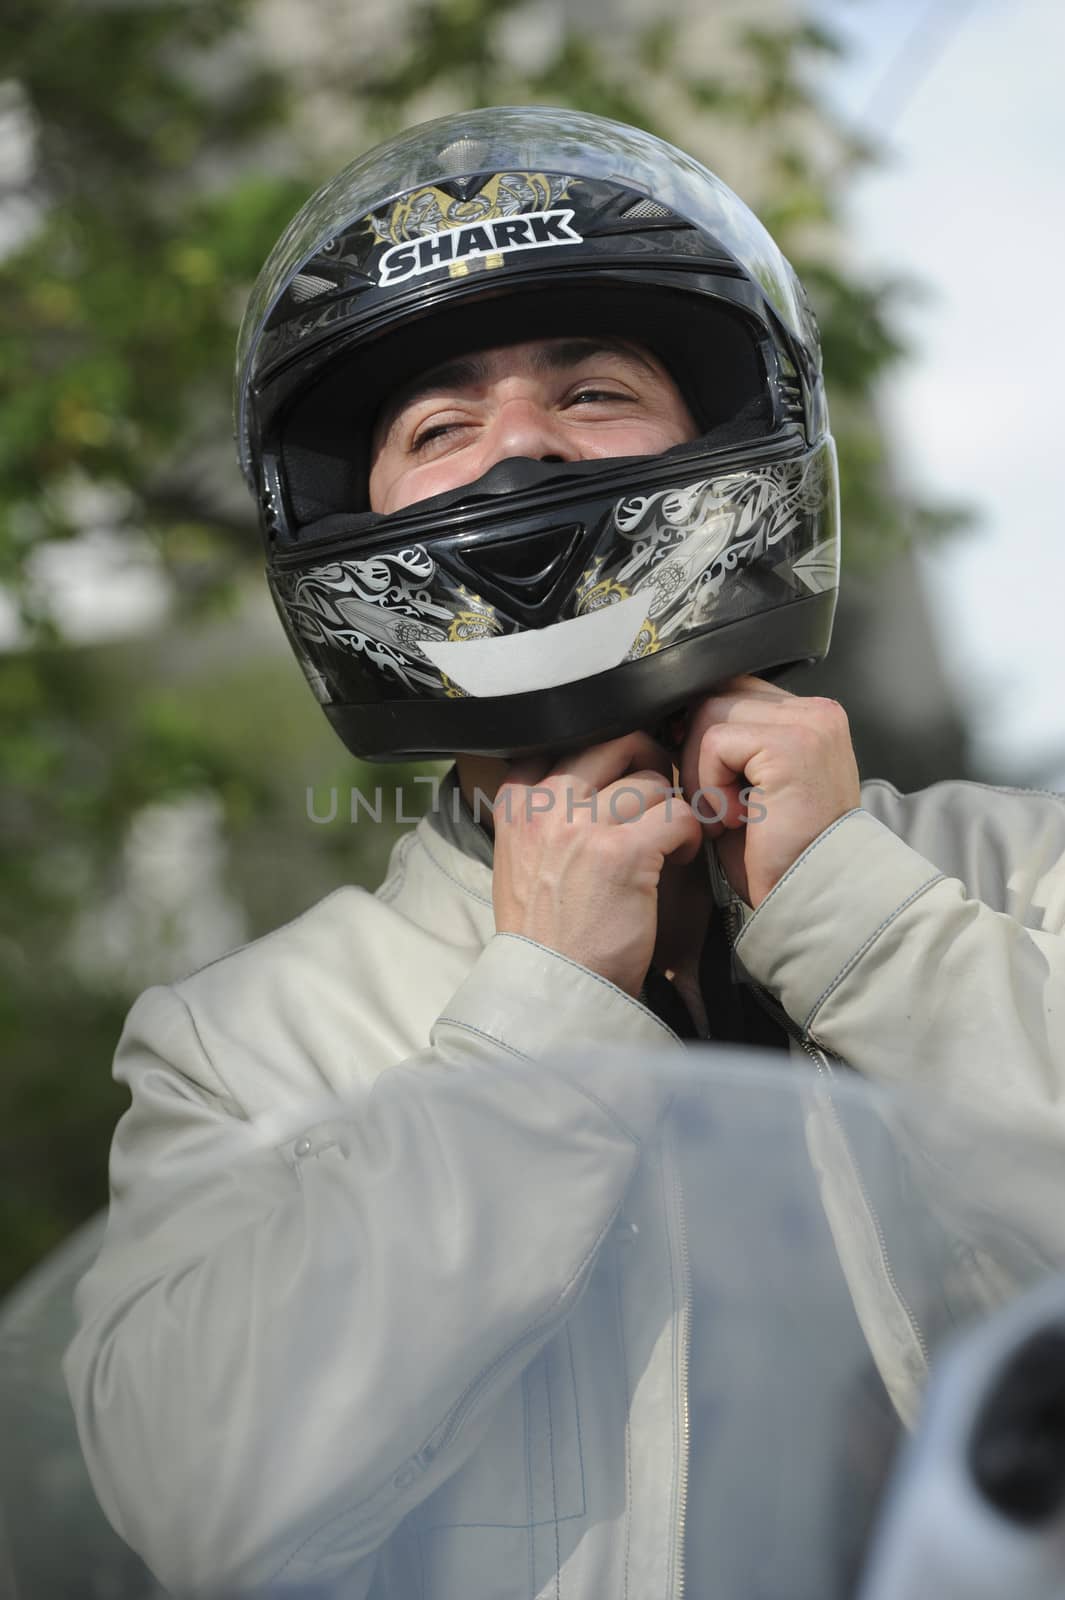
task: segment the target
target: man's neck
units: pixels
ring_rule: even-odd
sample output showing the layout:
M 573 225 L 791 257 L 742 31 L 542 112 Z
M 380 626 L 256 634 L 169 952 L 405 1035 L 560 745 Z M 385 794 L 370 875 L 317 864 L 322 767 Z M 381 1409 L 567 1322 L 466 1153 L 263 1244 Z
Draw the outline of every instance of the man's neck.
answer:
M 456 758 L 456 772 L 460 791 L 467 806 L 484 829 L 491 835 L 491 806 L 511 764 L 504 758 L 460 753 Z

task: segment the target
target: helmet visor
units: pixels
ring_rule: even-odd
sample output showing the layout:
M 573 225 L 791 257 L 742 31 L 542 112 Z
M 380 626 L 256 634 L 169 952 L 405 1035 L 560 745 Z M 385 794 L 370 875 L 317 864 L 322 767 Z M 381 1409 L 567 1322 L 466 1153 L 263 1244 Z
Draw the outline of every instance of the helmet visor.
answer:
M 247 396 L 251 367 L 260 335 L 275 305 L 305 262 L 328 249 L 329 241 L 352 223 L 414 189 L 478 173 L 515 171 L 608 180 L 647 195 L 649 207 L 677 212 L 714 239 L 764 293 L 766 301 L 790 332 L 807 347 L 816 348 L 816 336 L 802 290 L 789 264 L 755 215 L 720 179 L 684 152 L 641 130 L 584 113 L 535 106 L 463 112 L 420 125 L 362 155 L 315 194 L 297 214 L 271 254 L 253 290 L 238 340 L 236 379 L 236 421 L 243 469 L 248 471 Z

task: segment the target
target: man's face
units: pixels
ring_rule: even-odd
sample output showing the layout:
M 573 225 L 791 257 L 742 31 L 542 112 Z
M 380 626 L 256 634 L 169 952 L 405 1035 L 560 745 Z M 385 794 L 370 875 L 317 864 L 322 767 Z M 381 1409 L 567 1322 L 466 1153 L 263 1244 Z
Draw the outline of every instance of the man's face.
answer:
M 373 435 L 369 489 L 371 510 L 387 514 L 478 479 L 499 461 L 519 457 L 550 461 L 574 461 L 633 455 L 653 455 L 696 437 L 696 427 L 678 388 L 657 358 L 636 342 L 608 337 L 571 337 L 540 340 L 483 351 L 439 366 L 405 387 L 381 413 Z

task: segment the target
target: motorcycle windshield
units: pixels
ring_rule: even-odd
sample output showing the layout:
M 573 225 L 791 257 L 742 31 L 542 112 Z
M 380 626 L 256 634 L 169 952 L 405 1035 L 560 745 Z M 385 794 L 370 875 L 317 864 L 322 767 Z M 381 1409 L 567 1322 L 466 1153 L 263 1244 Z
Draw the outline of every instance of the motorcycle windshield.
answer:
M 647 1595 L 723 1600 L 834 1600 L 855 1596 L 894 1457 L 918 1419 L 930 1368 L 957 1334 L 1065 1265 L 1062 1138 L 1046 1108 L 971 1107 L 870 1084 L 843 1069 L 717 1046 L 655 1054 L 581 1052 L 548 1061 L 391 1069 L 365 1094 L 242 1125 L 171 1177 L 165 1168 L 116 1238 L 93 1223 L 44 1264 L 0 1307 L 0 1573 L 13 1595 L 143 1597 L 173 1594 L 240 1595 L 488 1597 Z M 91 1387 L 83 1347 L 71 1406 L 60 1362 L 75 1330 L 73 1289 L 103 1251 L 81 1299 L 81 1315 L 110 1273 L 106 1364 Z M 183 1207 L 213 1214 L 196 1257 L 168 1258 L 166 1242 Z M 242 1281 L 221 1269 L 227 1203 L 239 1210 Z M 332 1264 L 312 1297 L 297 1282 L 318 1257 Z M 278 1154 L 292 1171 L 291 1192 L 260 1173 Z

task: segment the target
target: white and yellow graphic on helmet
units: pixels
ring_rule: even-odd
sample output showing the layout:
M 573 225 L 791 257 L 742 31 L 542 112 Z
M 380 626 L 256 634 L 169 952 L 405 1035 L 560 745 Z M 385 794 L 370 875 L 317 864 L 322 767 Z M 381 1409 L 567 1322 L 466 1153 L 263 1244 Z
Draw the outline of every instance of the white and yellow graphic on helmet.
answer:
M 483 261 L 486 268 L 501 266 L 506 255 L 515 251 L 583 243 L 583 237 L 573 226 L 573 209 L 559 205 L 574 180 L 562 174 L 494 173 L 474 196 L 458 198 L 435 186 L 427 186 L 404 196 L 385 211 L 373 214 L 370 221 L 378 241 L 389 245 L 378 262 L 378 283 L 387 288 L 446 266 L 451 276 L 465 276 L 472 261 Z

